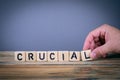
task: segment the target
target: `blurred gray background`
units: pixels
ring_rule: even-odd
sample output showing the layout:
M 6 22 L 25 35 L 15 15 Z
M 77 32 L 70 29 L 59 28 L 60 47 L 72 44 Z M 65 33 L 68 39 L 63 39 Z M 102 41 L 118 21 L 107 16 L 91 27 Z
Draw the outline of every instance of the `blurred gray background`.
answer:
M 120 28 L 120 1 L 118 0 L 0 0 L 0 50 L 3 51 L 27 50 L 82 50 L 83 45 L 86 37 L 89 32 L 99 26 L 105 23 L 109 24 L 116 27 Z

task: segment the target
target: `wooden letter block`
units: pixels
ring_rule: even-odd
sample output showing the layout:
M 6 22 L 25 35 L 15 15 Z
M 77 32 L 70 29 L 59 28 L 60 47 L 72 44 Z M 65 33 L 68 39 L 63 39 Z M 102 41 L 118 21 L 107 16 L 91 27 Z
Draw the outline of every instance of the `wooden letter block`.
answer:
M 59 51 L 58 54 L 59 61 L 69 61 L 69 52 L 67 51 Z
M 70 51 L 69 54 L 70 56 L 69 59 L 70 57 L 69 61 L 80 61 L 80 52 L 78 51 Z
M 36 52 L 34 51 L 30 51 L 26 52 L 26 61 L 36 61 L 37 57 L 36 56 Z
M 48 51 L 48 60 L 49 62 L 58 61 L 58 52 L 56 51 Z
M 47 61 L 47 51 L 37 51 L 37 61 Z
M 81 52 L 82 61 L 86 61 L 91 60 L 93 59 L 91 58 L 90 57 L 91 50 L 84 50 L 86 51 L 81 51 Z
M 25 61 L 25 52 L 21 51 L 17 51 L 19 52 L 15 52 L 15 61 Z

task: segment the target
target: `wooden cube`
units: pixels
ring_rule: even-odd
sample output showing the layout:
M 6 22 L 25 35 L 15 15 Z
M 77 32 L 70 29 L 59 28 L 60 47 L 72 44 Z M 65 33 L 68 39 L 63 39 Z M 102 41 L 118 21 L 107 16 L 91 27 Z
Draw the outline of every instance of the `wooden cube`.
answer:
M 48 51 L 48 62 L 52 62 L 56 61 L 57 63 L 58 59 L 58 52 L 56 51 Z
M 82 61 L 86 61 L 91 60 L 93 59 L 91 58 L 90 57 L 91 50 L 84 50 L 86 51 L 81 51 L 81 52 Z
M 59 51 L 58 54 L 59 61 L 69 61 L 69 52 L 67 51 Z
M 48 58 L 47 54 L 47 51 L 37 51 L 37 61 L 47 61 L 47 56 Z
M 23 51 L 18 51 L 14 53 L 15 57 L 15 61 L 25 61 L 25 52 Z
M 69 61 L 80 61 L 80 51 L 70 51 L 69 53 L 70 57 L 69 55 Z
M 26 54 L 26 61 L 36 61 L 37 60 L 36 53 L 35 51 L 27 51 Z

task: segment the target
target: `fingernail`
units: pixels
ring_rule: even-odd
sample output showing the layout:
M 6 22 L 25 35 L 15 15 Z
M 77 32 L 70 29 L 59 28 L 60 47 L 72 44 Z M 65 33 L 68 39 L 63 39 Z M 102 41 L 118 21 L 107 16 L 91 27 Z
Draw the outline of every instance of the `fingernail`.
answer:
M 94 60 L 96 57 L 96 53 L 92 52 L 91 55 L 91 56 Z

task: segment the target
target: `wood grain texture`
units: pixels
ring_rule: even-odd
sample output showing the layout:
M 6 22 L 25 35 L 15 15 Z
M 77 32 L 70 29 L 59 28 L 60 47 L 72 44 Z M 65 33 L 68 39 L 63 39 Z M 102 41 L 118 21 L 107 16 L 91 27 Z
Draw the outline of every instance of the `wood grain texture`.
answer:
M 0 80 L 102 80 L 100 79 L 115 80 L 120 79 L 120 58 L 118 57 L 116 58 L 112 57 L 104 59 L 94 61 L 90 61 L 75 63 L 72 62 L 68 64 L 69 63 L 61 63 L 57 64 L 53 63 L 46 64 L 42 64 L 39 62 L 23 62 L 19 63 L 14 60 L 14 52 L 12 51 L 3 51 L 5 52 L 0 52 Z

